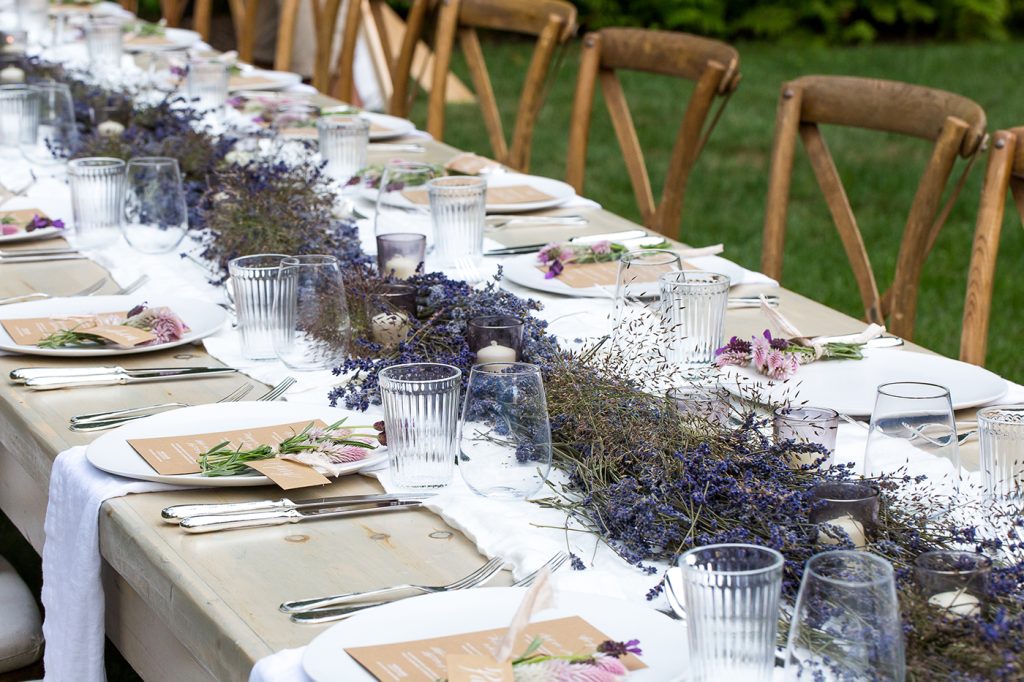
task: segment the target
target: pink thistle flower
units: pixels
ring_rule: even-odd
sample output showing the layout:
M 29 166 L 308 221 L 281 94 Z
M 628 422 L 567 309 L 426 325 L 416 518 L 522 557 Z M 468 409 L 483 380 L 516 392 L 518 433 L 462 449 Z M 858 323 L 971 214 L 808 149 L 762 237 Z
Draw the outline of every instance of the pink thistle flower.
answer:
M 12 235 L 17 233 L 21 230 L 17 225 L 7 224 L 0 224 L 0 235 L 5 236 Z
M 728 365 L 745 366 L 750 363 L 751 357 L 752 347 L 751 343 L 741 340 L 734 336 L 730 340 L 728 344 L 719 348 L 715 352 L 715 365 L 720 368 Z
M 573 249 L 569 247 L 561 247 L 558 254 L 558 260 L 565 262 L 569 261 L 575 258 L 575 253 Z
M 171 341 L 180 339 L 189 328 L 171 309 L 164 307 L 156 309 L 150 325 L 150 331 L 155 334 L 157 343 L 167 343 Z
M 797 371 L 799 364 L 796 357 L 792 353 L 788 353 L 780 350 L 773 349 L 768 352 L 764 365 L 758 365 L 759 371 L 773 379 L 784 381 L 793 376 Z
M 329 445 L 321 445 L 318 450 L 332 463 L 339 464 L 352 462 L 361 460 L 366 458 L 370 449 L 352 445 L 331 444 Z
M 557 259 L 555 253 L 561 249 L 561 245 L 556 242 L 552 242 L 540 249 L 537 255 L 537 259 L 540 263 L 545 264 Z
M 596 242 L 591 245 L 591 250 L 594 255 L 605 255 L 611 253 L 611 242 L 607 240 L 602 240 Z
M 752 359 L 756 367 L 760 368 L 766 366 L 767 362 L 767 357 L 771 350 L 770 341 L 762 337 L 752 337 L 751 352 Z

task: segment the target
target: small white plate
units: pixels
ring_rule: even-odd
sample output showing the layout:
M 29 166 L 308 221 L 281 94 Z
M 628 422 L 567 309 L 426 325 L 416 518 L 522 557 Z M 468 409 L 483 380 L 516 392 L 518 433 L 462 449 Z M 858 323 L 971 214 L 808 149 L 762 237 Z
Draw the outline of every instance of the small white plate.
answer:
M 508 204 L 487 203 L 485 209 L 487 213 L 524 213 L 558 206 L 575 197 L 575 190 L 568 184 L 554 179 L 517 173 L 501 173 L 487 176 L 488 187 L 502 187 L 526 185 L 548 194 L 551 198 L 539 201 Z M 424 211 L 428 210 L 427 206 L 414 203 L 397 193 L 390 196 L 395 197 L 394 205 L 403 208 L 417 208 Z M 356 191 L 359 197 L 376 205 L 378 188 L 361 187 Z
M 304 672 L 316 682 L 356 682 L 371 681 L 375 678 L 345 652 L 344 648 L 418 640 L 509 626 L 527 588 L 501 588 L 479 588 L 420 596 L 399 601 L 359 613 L 333 626 L 315 638 L 306 649 L 302 661 Z M 638 604 L 597 595 L 558 591 L 556 595 L 558 607 L 535 614 L 533 622 L 573 616 L 581 617 L 613 640 L 622 641 L 637 639 L 643 654 L 639 657 L 648 667 L 629 674 L 630 682 L 672 682 L 685 679 L 689 669 L 685 645 L 686 631 L 684 625 L 650 608 Z
M 388 140 L 415 132 L 416 127 L 413 122 L 399 117 L 373 112 L 361 111 L 359 116 L 370 121 L 371 128 L 368 138 L 372 141 Z M 373 126 L 377 126 L 379 130 L 374 130 Z
M 243 71 L 240 77 L 266 79 L 262 82 L 248 83 L 240 83 L 229 86 L 229 92 L 248 91 L 265 91 L 282 90 L 302 83 L 302 78 L 300 74 L 290 72 L 255 69 Z
M 521 286 L 543 292 L 575 297 L 613 299 L 615 290 L 615 283 L 611 282 L 604 287 L 597 286 L 582 288 L 572 287 L 557 277 L 545 279 L 545 272 L 540 269 L 536 253 L 517 255 L 502 263 L 504 276 L 510 281 Z M 703 270 L 728 276 L 733 283 L 741 283 L 745 275 L 744 268 L 725 259 L 716 257 L 698 257 L 684 260 L 691 265 Z M 657 297 L 659 293 L 658 281 L 644 284 L 636 284 L 630 289 L 636 297 Z M 712 258 L 714 262 L 704 263 Z
M 0 235 L 0 245 L 11 243 L 25 242 L 29 241 L 44 240 L 58 237 L 65 233 L 67 229 L 52 227 L 46 227 L 27 232 L 23 231 L 9 235 Z
M 152 43 L 141 42 L 137 44 L 130 40 L 125 41 L 124 48 L 126 52 L 156 52 L 186 49 L 193 46 L 200 41 L 201 37 L 199 33 L 191 30 L 175 28 L 165 28 L 164 35 L 168 42 Z
M 90 357 L 128 355 L 162 350 L 194 342 L 217 332 L 226 320 L 226 311 L 216 304 L 194 299 L 179 299 L 158 296 L 145 298 L 148 307 L 169 307 L 188 325 L 189 331 L 180 339 L 164 344 L 126 349 L 118 348 L 68 348 L 48 349 L 16 344 L 7 332 L 0 325 L 0 350 L 24 354 L 59 357 Z M 55 317 L 69 315 L 88 315 L 129 310 L 144 301 L 137 295 L 125 296 L 92 296 L 48 299 L 7 305 L 0 309 L 0 319 L 14 319 Z
M 281 402 L 248 401 L 244 402 L 201 405 L 174 410 L 130 422 L 99 437 L 87 447 L 86 457 L 93 466 L 109 473 L 134 479 L 198 487 L 240 487 L 273 484 L 269 478 L 258 474 L 216 477 L 208 477 L 198 474 L 160 475 L 126 442 L 131 439 L 198 434 L 319 419 L 330 424 L 347 417 L 348 424 L 356 425 L 365 423 L 366 415 L 345 410 L 318 405 Z M 378 447 L 365 459 L 345 465 L 344 473 L 351 473 L 377 465 L 386 459 L 386 448 Z
M 818 407 L 829 407 L 841 413 L 857 417 L 870 417 L 874 407 L 878 385 L 891 382 L 922 382 L 942 385 L 950 390 L 953 408 L 957 410 L 981 405 L 1001 398 L 1007 392 L 1007 382 L 997 375 L 981 367 L 936 355 L 896 349 L 868 349 L 863 360 L 824 360 L 801 366 L 793 378 L 785 382 L 773 381 L 749 367 L 725 367 L 723 385 L 733 393 L 765 402 L 796 402 Z

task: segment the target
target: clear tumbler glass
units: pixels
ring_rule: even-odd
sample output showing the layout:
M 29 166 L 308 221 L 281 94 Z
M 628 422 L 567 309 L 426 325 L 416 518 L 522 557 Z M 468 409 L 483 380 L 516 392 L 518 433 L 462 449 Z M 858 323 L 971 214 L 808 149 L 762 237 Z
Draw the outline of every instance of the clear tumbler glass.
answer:
M 670 364 L 686 366 L 709 366 L 714 360 L 714 351 L 723 345 L 724 322 L 730 285 L 728 276 L 715 273 L 695 271 L 680 271 L 663 274 L 660 279 L 660 306 L 663 331 L 667 338 L 666 359 Z
M 127 242 L 138 251 L 152 254 L 169 252 L 179 245 L 188 229 L 188 211 L 177 160 L 169 157 L 138 157 L 130 160 L 127 165 L 123 231 Z
M 23 130 L 20 140 L 22 153 L 30 162 L 42 165 L 50 165 L 66 163 L 78 139 L 74 107 L 69 87 L 64 83 L 44 82 L 29 86 L 37 99 L 37 117 L 34 124 L 30 124 Z
M 378 377 L 388 439 L 389 473 L 395 485 L 405 488 L 438 488 L 446 486 L 452 478 L 457 448 L 459 400 L 462 372 L 454 366 L 431 363 L 415 363 L 387 367 L 380 371 Z
M 462 258 L 480 259 L 482 254 L 485 212 L 486 181 L 479 177 L 456 176 L 433 179 L 427 184 L 437 257 L 440 267 L 450 267 Z
M 212 111 L 221 109 L 227 100 L 229 80 L 230 76 L 228 65 L 221 61 L 209 59 L 198 59 L 189 61 L 186 83 L 188 97 L 199 110 Z
M 38 99 L 30 86 L 22 85 L 0 85 L 0 156 L 12 158 L 20 155 L 20 147 L 23 141 L 31 138 L 34 133 L 32 129 L 38 118 Z
M 123 22 L 120 18 L 97 16 L 90 19 L 85 27 L 85 33 L 90 63 L 93 69 L 99 70 L 98 75 L 103 76 L 102 71 L 120 71 L 123 52 Z
M 273 308 L 279 283 L 278 278 L 280 267 L 288 255 L 280 254 L 258 254 L 233 259 L 229 263 L 229 274 L 241 337 L 241 351 L 244 358 L 256 360 L 271 359 L 277 357 L 274 347 L 274 333 L 278 326 L 273 315 Z
M 71 160 L 68 165 L 68 172 L 77 247 L 94 248 L 108 245 L 116 241 L 121 232 L 122 206 L 125 188 L 126 164 L 122 159 L 102 157 L 88 157 Z
M 274 314 L 279 327 L 274 336 L 274 348 L 277 355 L 286 366 L 299 370 L 320 370 L 338 367 L 346 357 L 351 328 L 340 261 L 335 257 L 326 255 L 308 255 L 286 258 L 281 262 Z
M 760 546 L 741 544 L 721 544 L 694 548 L 681 556 L 679 561 L 687 620 L 687 636 L 692 679 L 697 682 L 717 682 L 723 680 L 750 682 L 770 682 L 774 666 L 776 633 L 784 558 L 778 551 Z
M 981 458 L 981 475 L 982 487 L 986 495 L 995 500 L 1018 500 L 1024 497 L 1024 405 L 989 406 L 977 412 Z
M 320 155 L 327 163 L 326 169 L 328 174 L 338 182 L 345 183 L 366 164 L 370 125 L 368 120 L 355 116 L 334 116 L 321 116 L 317 121 L 317 126 Z

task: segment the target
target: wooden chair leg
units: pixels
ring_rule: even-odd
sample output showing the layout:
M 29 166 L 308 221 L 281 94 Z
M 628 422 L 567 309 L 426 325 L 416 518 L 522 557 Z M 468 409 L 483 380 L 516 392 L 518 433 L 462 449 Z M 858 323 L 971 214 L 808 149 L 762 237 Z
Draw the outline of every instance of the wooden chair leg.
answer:
M 203 40 L 208 42 L 210 37 L 210 33 L 212 13 L 212 0 L 196 0 L 194 9 L 193 22 L 193 29 L 200 33 Z
M 786 83 L 783 87 L 778 106 L 775 132 L 771 158 L 769 184 L 762 251 L 761 268 L 762 272 L 781 282 L 788 202 L 801 108 L 801 91 Z

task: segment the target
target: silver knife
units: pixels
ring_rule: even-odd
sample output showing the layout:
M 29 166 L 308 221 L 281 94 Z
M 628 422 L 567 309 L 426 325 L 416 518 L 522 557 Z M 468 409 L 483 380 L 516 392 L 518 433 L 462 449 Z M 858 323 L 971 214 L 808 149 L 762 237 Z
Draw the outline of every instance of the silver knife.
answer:
M 162 510 L 161 516 L 165 522 L 177 524 L 184 518 L 192 517 L 280 510 L 302 510 L 326 507 L 338 507 L 392 501 L 422 501 L 436 495 L 435 493 L 397 493 L 341 496 L 303 500 L 296 502 L 286 498 L 278 500 L 266 500 L 232 503 L 187 504 L 170 506 Z
M 60 253 L 58 254 L 48 254 L 24 256 L 8 256 L 0 257 L 0 264 L 9 264 L 57 261 L 84 259 L 88 257 L 79 253 Z
M 422 507 L 422 500 L 395 500 L 394 501 L 342 507 L 328 507 L 306 510 L 292 509 L 233 514 L 205 515 L 188 517 L 180 520 L 180 528 L 189 533 L 202 533 L 215 531 L 278 525 L 318 519 L 339 518 L 374 513 L 383 513 L 410 510 Z
M 70 247 L 49 247 L 47 248 L 40 248 L 17 250 L 0 250 L 0 258 L 46 255 L 77 253 L 77 249 Z
M 588 244 L 600 241 L 619 241 L 642 238 L 648 235 L 647 231 L 642 229 L 631 230 L 573 237 L 567 241 L 573 244 Z M 483 256 L 511 255 L 535 252 L 548 244 L 544 243 L 494 249 L 484 252 Z
M 367 151 L 372 152 L 399 152 L 422 153 L 426 151 L 424 146 L 420 144 L 410 143 L 369 143 L 367 147 Z
M 112 385 L 122 385 L 156 381 L 188 379 L 200 377 L 225 375 L 237 372 L 235 368 L 200 368 L 196 367 L 177 371 L 159 370 L 127 370 L 115 373 L 71 376 L 44 376 L 28 379 L 23 382 L 26 387 L 36 390 L 49 390 L 61 388 Z
M 12 382 L 23 384 L 32 379 L 45 378 L 71 378 L 116 375 L 126 375 L 130 377 L 147 377 L 155 375 L 158 377 L 171 378 L 175 375 L 182 374 L 186 376 L 193 376 L 197 374 L 220 374 L 236 372 L 235 368 L 219 367 L 179 367 L 128 369 L 118 366 L 100 366 L 98 367 L 38 367 L 20 368 L 12 370 L 9 375 Z

